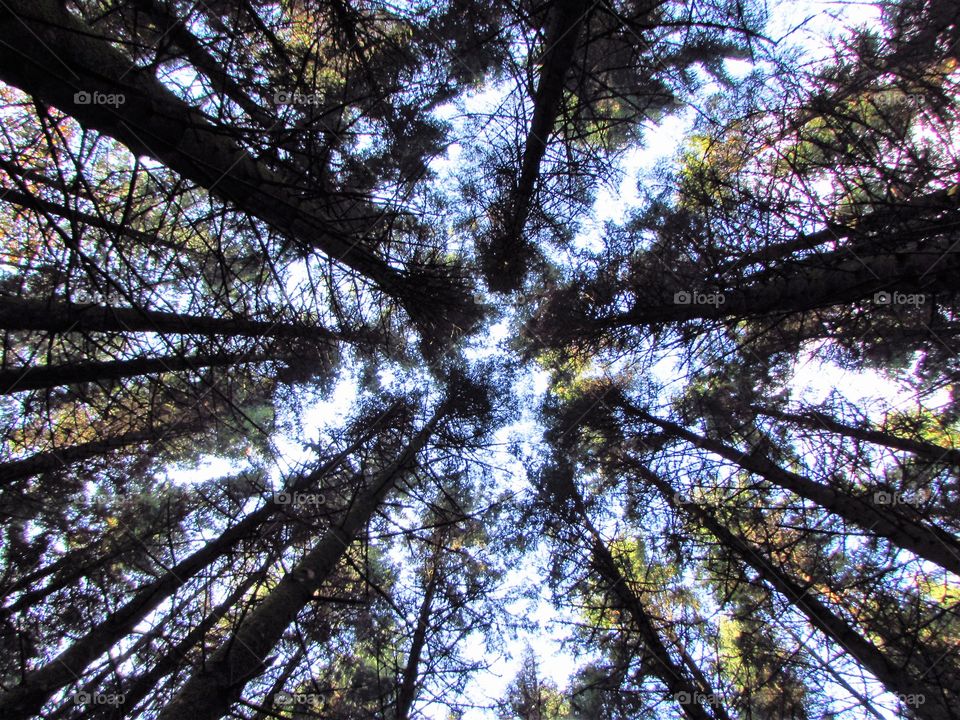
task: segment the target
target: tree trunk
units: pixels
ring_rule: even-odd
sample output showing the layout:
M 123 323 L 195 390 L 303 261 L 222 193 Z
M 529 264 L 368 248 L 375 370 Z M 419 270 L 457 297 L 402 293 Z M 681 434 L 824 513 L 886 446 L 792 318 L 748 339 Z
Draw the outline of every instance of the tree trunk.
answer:
M 416 696 L 417 681 L 419 676 L 419 666 L 429 627 L 433 601 L 439 580 L 439 572 L 435 565 L 431 569 L 430 578 L 419 610 L 417 623 L 404 669 L 397 698 L 396 720 L 408 720 L 410 711 Z
M 270 720 L 277 717 L 273 710 L 273 704 L 276 697 L 283 689 L 287 681 L 297 668 L 300 663 L 306 655 L 306 644 L 301 644 L 286 662 L 281 672 L 261 702 L 259 710 L 252 720 Z
M 831 224 L 819 231 L 799 235 L 791 240 L 768 245 L 759 249 L 739 254 L 734 260 L 725 264 L 715 273 L 716 277 L 735 277 L 752 264 L 770 268 L 777 261 L 788 258 L 795 253 L 842 241 L 845 251 L 872 255 L 885 245 L 889 248 L 894 237 L 896 243 L 921 240 L 956 231 L 958 224 L 955 216 L 958 203 L 950 188 L 937 191 L 923 196 L 886 205 L 877 204 L 871 211 L 856 218 L 853 224 Z M 831 250 L 821 254 L 832 255 Z
M 106 383 L 124 378 L 169 372 L 193 371 L 201 368 L 226 366 L 235 364 L 263 362 L 274 358 L 264 354 L 217 353 L 190 356 L 178 355 L 152 358 L 142 357 L 126 360 L 101 361 L 7 368 L 0 371 L 0 394 L 12 394 L 17 392 L 93 382 Z
M 282 506 L 277 503 L 268 502 L 176 565 L 152 582 L 140 589 L 132 598 L 48 663 L 28 673 L 22 683 L 0 697 L 0 715 L 11 720 L 24 719 L 39 712 L 52 695 L 81 676 L 89 664 L 124 637 L 153 610 L 200 572 L 218 560 L 238 542 L 256 533 Z M 312 473 L 302 476 L 291 486 L 290 490 L 301 490 L 311 486 L 342 462 L 349 453 L 354 451 L 362 441 L 358 440 L 349 450 L 339 454 Z
M 783 411 L 764 406 L 754 405 L 750 407 L 761 414 L 781 421 L 793 423 L 814 430 L 824 430 L 878 445 L 909 452 L 922 459 L 932 462 L 960 466 L 960 450 L 947 448 L 931 443 L 896 436 L 880 430 L 853 426 L 843 423 L 822 412 L 810 410 L 800 414 Z
M 922 695 L 928 698 L 936 697 L 934 689 L 910 678 L 903 668 L 893 665 L 874 644 L 862 636 L 843 619 L 809 593 L 809 589 L 779 568 L 759 550 L 735 535 L 719 522 L 713 514 L 700 504 L 689 502 L 677 505 L 674 499 L 675 491 L 671 485 L 643 465 L 636 464 L 640 475 L 663 494 L 668 501 L 688 513 L 698 525 L 706 528 L 726 547 L 757 572 L 765 582 L 787 598 L 792 605 L 800 609 L 810 624 L 835 642 L 872 673 L 891 693 L 903 695 Z M 915 707 L 915 713 L 926 720 L 949 720 L 955 717 L 949 708 L 925 704 Z
M 678 703 L 689 720 L 730 720 L 719 698 L 708 684 L 689 677 L 671 655 L 642 601 L 632 590 L 612 554 L 588 516 L 582 497 L 571 476 L 563 479 L 563 494 L 571 498 L 576 512 L 562 511 L 571 527 L 582 527 L 590 537 L 588 541 L 593 565 L 597 573 L 608 585 L 607 589 L 627 611 L 643 642 L 643 648 L 654 660 L 651 670 L 666 686 L 674 701 Z
M 306 247 L 318 247 L 332 258 L 377 281 L 393 279 L 398 273 L 356 241 L 369 231 L 380 215 L 375 208 L 357 206 L 341 197 L 326 197 L 323 202 L 306 202 L 287 189 L 300 187 L 295 178 L 264 166 L 199 111 L 172 93 L 150 72 L 138 68 L 107 41 L 97 29 L 88 26 L 53 0 L 10 0 L 0 14 L 0 28 L 12 52 L 0 69 L 2 79 L 41 100 L 66 110 L 82 124 L 117 139 L 137 155 L 150 156 L 241 209 L 296 238 Z M 75 102 L 77 91 L 124 97 L 117 110 L 106 104 Z
M 579 40 L 582 21 L 594 4 L 580 0 L 555 0 L 551 12 L 550 28 L 546 36 L 540 76 L 534 100 L 534 111 L 525 145 L 517 187 L 512 198 L 510 223 L 507 228 L 509 237 L 515 240 L 519 238 L 527 217 L 549 138 L 554 129 L 560 109 L 566 79 Z
M 213 125 L 200 110 L 186 103 L 165 87 L 149 69 L 142 69 L 112 46 L 98 29 L 89 27 L 54 0 L 12 0 L 0 6 L 0 35 L 7 38 L 8 56 L 0 68 L 0 78 L 41 101 L 63 109 L 85 127 L 104 133 L 128 147 L 134 155 L 152 157 L 240 210 L 259 219 L 294 241 L 304 254 L 316 249 L 377 284 L 384 292 L 397 298 L 421 330 L 431 329 L 446 338 L 462 330 L 459 323 L 476 320 L 477 309 L 468 290 L 447 276 L 432 302 L 424 302 L 419 286 L 433 277 L 429 271 L 396 269 L 372 250 L 388 234 L 391 223 L 383 221 L 388 210 L 344 194 L 326 194 L 319 199 L 307 199 L 305 195 L 316 195 L 316 188 L 304 188 L 298 174 L 254 160 L 250 151 L 231 138 L 228 129 Z M 74 97 L 78 92 L 123 99 L 122 104 L 78 103 Z
M 415 437 L 395 462 L 378 474 L 351 504 L 339 523 L 331 527 L 302 559 L 244 619 L 232 635 L 224 642 L 203 667 L 197 668 L 193 675 L 158 715 L 158 720 L 213 720 L 225 716 L 241 694 L 247 683 L 263 670 L 264 659 L 299 613 L 338 564 L 342 556 L 400 478 L 415 463 L 417 454 L 427 443 L 446 409 L 445 404 Z
M 124 702 L 111 710 L 105 706 L 97 712 L 83 715 L 89 720 L 100 717 L 118 720 L 133 713 L 137 706 L 154 688 L 161 679 L 176 669 L 191 650 L 203 641 L 210 629 L 236 605 L 253 585 L 264 577 L 270 560 L 259 572 L 249 573 L 235 590 L 231 593 L 167 652 L 162 655 L 150 669 L 131 679 L 123 688 Z
M 340 340 L 343 336 L 318 326 L 240 319 L 208 317 L 139 309 L 53 301 L 28 300 L 9 297 L 0 297 L 0 329 L 12 331 L 77 332 L 148 332 L 161 333 L 288 338 L 300 338 L 321 341 Z
M 521 285 L 526 271 L 526 261 L 530 253 L 523 239 L 523 232 L 541 172 L 541 165 L 561 107 L 565 83 L 578 43 L 584 18 L 594 4 L 581 0 L 554 0 L 550 12 L 550 20 L 546 34 L 538 84 L 534 97 L 533 115 L 524 145 L 516 187 L 503 202 L 503 217 L 494 228 L 485 266 L 485 275 L 490 288 L 499 291 L 513 291 Z
M 123 433 L 100 440 L 96 440 L 34 454 L 23 459 L 10 461 L 0 464 L 0 488 L 17 480 L 62 469 L 74 463 L 105 455 L 117 449 L 145 443 L 153 443 L 163 439 L 180 437 L 199 429 L 200 423 L 183 423 L 147 431 L 139 430 Z
M 730 288 L 725 286 L 681 288 L 691 293 L 715 293 L 722 295 L 723 301 L 697 302 L 652 302 L 646 298 L 630 311 L 611 315 L 595 322 L 600 329 L 679 322 L 697 319 L 747 318 L 807 311 L 870 300 L 880 291 L 916 294 L 942 293 L 951 297 L 957 293 L 955 279 L 960 269 L 960 249 L 951 237 L 923 243 L 908 244 L 896 251 L 872 255 L 864 254 L 852 259 L 847 250 L 839 250 L 779 268 L 777 273 L 767 277 L 760 273 L 746 277 L 741 285 Z
M 907 550 L 960 576 L 960 544 L 955 536 L 939 528 L 926 525 L 908 516 L 892 506 L 879 506 L 781 468 L 759 453 L 742 451 L 719 442 L 695 434 L 678 425 L 651 415 L 637 408 L 628 408 L 628 412 L 700 448 L 720 456 L 749 472 L 756 474 L 775 485 L 813 502 L 870 533 L 886 538 L 894 545 Z

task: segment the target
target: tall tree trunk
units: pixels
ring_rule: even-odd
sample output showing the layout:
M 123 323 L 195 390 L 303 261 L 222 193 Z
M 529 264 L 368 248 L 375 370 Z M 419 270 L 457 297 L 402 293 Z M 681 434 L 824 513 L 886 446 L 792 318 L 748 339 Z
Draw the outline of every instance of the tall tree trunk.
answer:
M 587 541 L 593 565 L 597 573 L 607 584 L 607 590 L 626 611 L 643 642 L 643 648 L 652 658 L 651 670 L 664 684 L 689 720 L 731 720 L 710 686 L 699 671 L 691 678 L 671 655 L 642 600 L 634 593 L 609 549 L 590 519 L 581 495 L 571 476 L 564 476 L 562 480 L 562 495 L 572 499 L 574 511 L 558 508 L 572 529 L 582 527 L 589 536 Z
M 534 100 L 534 111 L 525 145 L 517 188 L 513 195 L 513 212 L 511 234 L 518 235 L 522 232 L 549 139 L 558 117 L 566 79 L 579 40 L 584 18 L 595 4 L 584 0 L 553 0 L 549 31 L 546 35 L 540 75 Z
M 171 609 L 164 617 L 158 619 L 148 631 L 139 634 L 122 652 L 115 656 L 111 655 L 98 672 L 84 681 L 76 693 L 85 693 L 94 694 L 100 692 L 113 692 L 113 688 L 109 690 L 103 688 L 103 683 L 115 672 L 139 652 L 163 635 L 173 620 L 186 610 L 190 602 L 189 600 Z M 91 711 L 87 708 L 77 706 L 70 702 L 65 702 L 54 711 L 44 715 L 44 720 L 56 720 L 73 715 L 89 718 L 91 714 L 95 714 L 96 710 Z M 117 711 L 113 708 L 111 714 Z
M 161 532 L 161 528 L 151 529 L 149 536 L 139 536 L 127 535 L 125 529 L 120 529 L 119 534 L 112 546 L 103 554 L 95 556 L 95 549 L 88 546 L 69 551 L 57 560 L 13 584 L 4 594 L 8 596 L 18 592 L 22 593 L 14 602 L 0 608 L 0 620 L 37 605 L 56 591 L 75 584 L 82 578 L 87 577 L 95 570 L 103 567 L 130 550 L 144 546 L 147 541 Z M 40 588 L 23 592 L 28 587 L 39 580 L 50 575 L 56 575 L 47 584 Z
M 544 43 L 541 70 L 534 98 L 533 115 L 525 142 L 517 184 L 507 200 L 504 209 L 505 216 L 491 243 L 491 265 L 487 274 L 491 286 L 498 290 L 513 290 L 520 286 L 525 270 L 525 248 L 522 236 L 540 174 L 541 165 L 559 114 L 566 80 L 580 36 L 584 18 L 593 6 L 592 2 L 581 0 L 554 0 L 550 12 L 550 20 Z
M 269 566 L 273 561 L 272 557 L 262 566 L 260 572 L 250 572 L 232 593 L 214 608 L 178 642 L 159 658 L 150 669 L 132 678 L 121 688 L 125 701 L 114 709 L 109 709 L 105 706 L 83 715 L 86 720 L 103 719 L 118 720 L 133 713 L 137 707 L 154 688 L 161 679 L 178 668 L 192 649 L 202 642 L 212 627 L 229 612 L 233 610 L 250 588 L 263 579 Z
M 0 14 L 0 30 L 8 39 L 11 55 L 0 68 L 0 77 L 39 99 L 66 110 L 82 124 L 117 139 L 137 155 L 148 155 L 236 206 L 300 240 L 306 247 L 318 247 L 331 257 L 376 280 L 392 279 L 397 272 L 355 241 L 376 221 L 378 214 L 369 207 L 352 209 L 340 198 L 324 198 L 326 203 L 304 201 L 286 189 L 300 186 L 294 177 L 265 167 L 200 112 L 173 94 L 148 70 L 138 69 L 132 60 L 113 48 L 97 29 L 88 26 L 53 0 L 10 0 Z M 77 91 L 124 97 L 118 110 L 104 104 L 74 102 Z M 351 223 L 346 220 L 360 211 L 362 215 Z
M 278 503 L 268 502 L 141 589 L 127 602 L 49 662 L 27 674 L 22 683 L 0 697 L 0 715 L 12 719 L 24 719 L 39 712 L 52 695 L 81 676 L 89 664 L 124 637 L 153 610 L 205 568 L 214 563 L 241 540 L 253 536 L 281 507 Z M 291 486 L 291 490 L 303 490 L 312 486 L 339 464 L 362 443 L 362 439 L 355 442 L 348 451 L 340 453 L 314 472 L 299 477 Z
M 638 462 L 635 466 L 643 479 L 658 489 L 669 502 L 689 514 L 698 525 L 707 528 L 719 541 L 742 561 L 757 572 L 764 581 L 785 597 L 804 614 L 810 624 L 835 642 L 872 673 L 891 693 L 902 695 L 922 695 L 927 698 L 937 697 L 935 689 L 915 680 L 902 668 L 895 665 L 871 642 L 860 634 L 843 619 L 809 593 L 809 588 L 779 568 L 758 548 L 754 547 L 731 532 L 704 506 L 692 502 L 677 504 L 674 498 L 675 490 L 669 483 Z M 955 717 L 951 709 L 944 706 L 924 703 L 916 707 L 914 712 L 926 720 L 950 720 Z
M 350 505 L 338 524 L 332 526 L 300 561 L 244 619 L 232 635 L 220 647 L 203 667 L 198 668 L 177 694 L 158 715 L 158 720 L 213 720 L 226 715 L 249 681 L 262 671 L 264 659 L 299 613 L 338 564 L 343 555 L 401 477 L 415 464 L 417 455 L 427 443 L 448 407 L 446 402 L 414 438 L 396 461 L 378 474 Z
M 842 241 L 844 252 L 875 254 L 878 249 L 906 242 L 921 240 L 956 231 L 958 224 L 956 216 L 958 201 L 955 193 L 951 195 L 952 187 L 917 197 L 883 205 L 879 203 L 871 210 L 844 224 L 830 223 L 822 230 L 800 235 L 788 241 L 771 244 L 757 250 L 737 254 L 735 259 L 719 268 L 716 277 L 737 277 L 746 268 L 753 265 L 769 268 L 777 261 L 788 258 L 798 252 Z M 830 256 L 832 251 L 817 253 Z
M 0 464 L 0 488 L 15 481 L 37 475 L 62 469 L 72 464 L 109 454 L 112 450 L 183 436 L 201 428 L 201 423 L 179 423 L 148 430 L 137 430 L 87 442 L 47 451 L 40 452 L 24 458 L 10 461 Z
M 372 250 L 387 234 L 391 223 L 382 221 L 388 210 L 344 194 L 326 194 L 318 199 L 307 199 L 308 193 L 296 192 L 303 185 L 296 173 L 252 159 L 251 152 L 230 136 L 229 129 L 213 125 L 206 116 L 171 92 L 153 74 L 116 50 L 98 29 L 89 27 L 55 0 L 10 0 L 0 6 L 0 34 L 7 39 L 8 56 L 0 66 L 0 79 L 47 103 L 69 112 L 81 125 L 113 137 L 139 156 L 150 156 L 244 212 L 265 222 L 295 242 L 304 253 L 316 249 L 376 283 L 384 292 L 397 298 L 421 329 L 432 329 L 444 337 L 460 332 L 462 323 L 475 320 L 477 312 L 470 293 L 450 276 L 415 268 L 400 271 Z M 75 102 L 78 91 L 123 99 L 122 105 Z M 432 302 L 422 294 L 422 285 L 436 280 Z
M 599 538 L 594 538 L 592 553 L 594 565 L 600 575 L 608 584 L 608 588 L 627 611 L 633 624 L 643 640 L 644 648 L 653 657 L 652 670 L 666 686 L 675 701 L 679 702 L 684 713 L 691 720 L 730 720 L 721 704 L 713 702 L 719 698 L 709 687 L 703 687 L 694 679 L 687 676 L 682 665 L 674 660 L 655 627 L 644 605 L 628 586 L 608 548 Z M 704 702 L 710 706 L 709 713 L 704 706 Z
M 927 525 L 905 514 L 893 506 L 879 506 L 829 486 L 820 484 L 800 475 L 783 469 L 758 452 L 745 452 L 691 432 L 679 425 L 656 417 L 638 408 L 624 408 L 631 414 L 657 426 L 678 438 L 722 457 L 743 469 L 759 476 L 773 484 L 815 503 L 870 533 L 887 539 L 896 546 L 907 550 L 960 576 L 960 542 L 952 534 L 934 526 Z
M 870 300 L 880 291 L 917 294 L 936 293 L 952 296 L 958 292 L 955 279 L 960 269 L 960 250 L 952 236 L 921 243 L 906 244 L 897 250 L 872 255 L 864 254 L 852 259 L 848 251 L 840 250 L 779 268 L 777 273 L 768 277 L 760 273 L 745 278 L 737 286 L 690 287 L 683 290 L 722 294 L 723 302 L 652 302 L 647 298 L 631 310 L 610 315 L 595 321 L 596 329 L 603 329 L 677 322 L 698 319 L 747 318 L 807 311 Z
M 436 565 L 438 552 L 433 558 L 430 576 L 418 614 L 417 623 L 411 643 L 403 673 L 397 698 L 396 715 L 396 720 L 408 720 L 411 708 L 416 697 L 417 681 L 419 677 L 419 667 L 429 628 L 432 611 L 432 605 L 439 581 L 439 571 Z
M 210 367 L 221 367 L 235 364 L 263 362 L 274 358 L 266 354 L 223 353 L 188 355 L 172 355 L 164 357 L 142 357 L 126 360 L 101 361 L 7 368 L 0 371 L 0 394 L 12 394 L 17 392 L 91 382 L 104 383 L 124 378 L 169 372 L 189 371 Z
M 0 329 L 12 331 L 77 332 L 150 332 L 161 333 L 288 338 L 300 338 L 321 341 L 345 340 L 345 336 L 315 325 L 298 325 L 266 321 L 198 316 L 141 309 L 52 301 L 27 300 L 0 296 Z
M 853 426 L 839 421 L 823 412 L 808 410 L 801 414 L 788 412 L 765 406 L 751 405 L 752 409 L 765 416 L 814 430 L 824 430 L 867 442 L 912 453 L 918 457 L 931 462 L 960 466 L 960 450 L 940 446 L 933 443 L 900 437 L 874 428 Z

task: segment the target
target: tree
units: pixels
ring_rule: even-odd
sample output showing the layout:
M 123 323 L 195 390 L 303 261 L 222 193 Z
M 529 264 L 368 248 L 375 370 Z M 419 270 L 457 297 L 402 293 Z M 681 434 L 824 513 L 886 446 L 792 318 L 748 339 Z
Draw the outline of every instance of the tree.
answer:
M 520 667 L 514 679 L 508 687 L 504 698 L 501 702 L 500 716 L 506 720 L 549 720 L 562 718 L 566 716 L 564 697 L 553 682 L 541 677 L 536 655 L 528 644 L 524 650 Z

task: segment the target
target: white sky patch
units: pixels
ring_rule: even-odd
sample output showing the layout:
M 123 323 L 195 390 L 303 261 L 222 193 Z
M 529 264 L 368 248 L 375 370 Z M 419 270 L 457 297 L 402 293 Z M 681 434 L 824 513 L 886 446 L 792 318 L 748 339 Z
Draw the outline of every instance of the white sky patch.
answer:
M 303 423 L 305 434 L 309 437 L 315 437 L 318 431 L 324 428 L 342 426 L 357 400 L 357 393 L 356 378 L 350 375 L 340 379 L 327 398 L 315 404 L 303 413 Z M 392 378 L 392 370 L 384 369 L 381 374 Z
M 198 462 L 192 464 L 187 468 L 178 468 L 174 466 L 166 467 L 159 477 L 174 485 L 188 485 L 197 484 L 215 478 L 224 477 L 238 471 L 238 467 L 229 460 L 214 456 L 206 456 Z
M 832 393 L 839 393 L 848 401 L 866 409 L 871 407 L 871 401 L 882 399 L 884 408 L 906 409 L 917 404 L 915 390 L 883 373 L 870 369 L 855 371 L 844 369 L 833 363 L 820 360 L 816 355 L 819 342 L 800 355 L 796 363 L 790 384 L 793 400 L 807 404 L 821 404 Z M 949 388 L 943 388 L 924 400 L 924 407 L 940 407 L 949 401 Z M 872 419 L 878 421 L 883 419 L 878 416 Z
M 723 66 L 726 73 L 736 80 L 740 80 L 744 78 L 757 67 L 755 64 L 749 60 L 745 60 L 730 58 L 723 61 Z
M 551 681 L 560 689 L 565 687 L 580 664 L 573 654 L 564 650 L 563 641 L 569 636 L 569 623 L 564 627 L 561 623 L 575 622 L 578 618 L 568 612 L 554 607 L 543 575 L 549 561 L 546 549 L 541 548 L 524 558 L 522 567 L 506 579 L 505 592 L 532 588 L 537 590 L 534 597 L 520 599 L 509 604 L 506 610 L 516 618 L 534 622 L 533 629 L 518 632 L 517 638 L 505 644 L 509 657 L 487 672 L 479 673 L 468 686 L 464 697 L 475 705 L 489 705 L 504 697 L 508 687 L 521 667 L 525 649 L 528 643 L 537 658 L 539 675 Z M 478 709 L 470 709 L 464 715 L 464 720 L 487 720 L 498 716 L 494 713 Z M 489 659 L 481 647 L 475 647 L 468 656 L 478 660 Z
M 649 122 L 645 123 L 641 145 L 626 152 L 622 165 L 625 176 L 617 193 L 610 192 L 608 188 L 603 188 L 599 194 L 594 209 L 595 216 L 600 220 L 624 221 L 627 210 L 637 208 L 641 201 L 640 187 L 648 175 L 658 163 L 671 159 L 677 154 L 688 137 L 695 118 L 694 110 L 688 109 L 678 114 L 668 116 L 658 123 Z
M 766 30 L 767 36 L 776 42 L 785 42 L 802 47 L 805 53 L 812 59 L 823 60 L 831 55 L 835 48 L 835 39 L 849 28 L 859 26 L 874 26 L 880 23 L 881 10 L 875 3 L 847 2 L 832 0 L 802 0 L 798 2 L 778 2 L 772 8 Z

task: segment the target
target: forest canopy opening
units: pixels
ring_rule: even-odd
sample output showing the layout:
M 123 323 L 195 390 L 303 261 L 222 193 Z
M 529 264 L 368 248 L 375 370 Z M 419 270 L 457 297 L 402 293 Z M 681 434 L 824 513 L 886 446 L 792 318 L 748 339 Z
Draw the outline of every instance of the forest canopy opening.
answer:
M 2 0 L 0 17 L 0 716 L 17 720 L 147 719 L 752 720 L 960 719 L 960 245 L 960 8 L 946 0 L 774 3 L 745 0 L 411 0 Z

